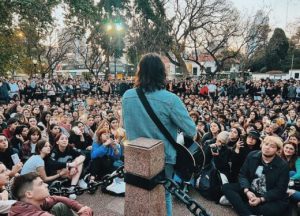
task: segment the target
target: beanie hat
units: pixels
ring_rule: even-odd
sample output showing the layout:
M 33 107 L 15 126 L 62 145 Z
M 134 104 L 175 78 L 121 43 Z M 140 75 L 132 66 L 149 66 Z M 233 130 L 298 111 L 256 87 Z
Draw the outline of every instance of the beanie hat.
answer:
M 217 139 L 220 139 L 222 142 L 227 144 L 229 139 L 229 132 L 225 131 L 220 132 L 217 136 Z
M 248 136 L 250 136 L 257 140 L 261 139 L 260 138 L 260 133 L 255 130 L 251 130 L 248 134 Z

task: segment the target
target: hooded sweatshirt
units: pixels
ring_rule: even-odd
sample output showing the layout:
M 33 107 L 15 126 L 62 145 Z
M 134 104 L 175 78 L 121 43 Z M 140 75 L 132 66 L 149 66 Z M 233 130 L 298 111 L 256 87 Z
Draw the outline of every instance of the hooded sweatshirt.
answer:
M 63 203 L 76 212 L 77 212 L 84 206 L 74 200 L 72 200 L 66 197 L 58 196 L 51 196 L 47 198 L 46 198 L 44 202 L 41 207 L 42 208 L 39 208 L 29 203 L 27 203 L 19 201 L 17 202 L 12 206 L 10 211 L 8 215 L 11 216 L 55 216 L 50 213 L 49 212 L 52 207 L 56 204 L 59 203 Z M 93 215 L 92 210 L 88 211 L 84 211 L 84 212 L 79 215 L 81 216 L 91 216 Z

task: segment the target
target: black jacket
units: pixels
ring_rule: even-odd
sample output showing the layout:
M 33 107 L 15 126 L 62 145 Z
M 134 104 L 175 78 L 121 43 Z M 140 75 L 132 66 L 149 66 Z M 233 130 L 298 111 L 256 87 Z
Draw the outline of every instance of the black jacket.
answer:
M 206 145 L 204 148 L 205 158 L 205 166 L 209 164 L 213 161 L 217 170 L 224 174 L 228 179 L 230 171 L 229 161 L 230 151 L 226 145 L 222 145 L 220 149 L 219 147 L 219 155 L 217 156 L 213 156 L 212 153 L 210 145 Z
M 287 201 L 287 195 L 286 191 L 287 191 L 289 179 L 289 169 L 287 163 L 282 159 L 276 155 L 265 171 L 266 179 L 266 188 L 267 192 L 263 196 L 266 201 Z M 257 167 L 261 164 L 262 156 L 261 151 L 252 151 L 247 157 L 240 171 L 239 176 L 239 182 L 242 189 L 246 188 L 250 188 L 252 180 L 256 178 L 255 174 Z
M 243 148 L 240 148 L 240 152 L 237 154 L 235 151 L 235 145 L 232 149 L 230 157 L 231 165 L 231 169 L 230 182 L 237 182 L 239 173 L 242 166 L 246 158 L 250 152 L 260 150 L 260 143 L 259 145 L 258 143 L 254 145 L 253 148 L 248 148 L 250 147 L 246 144 L 245 143 Z

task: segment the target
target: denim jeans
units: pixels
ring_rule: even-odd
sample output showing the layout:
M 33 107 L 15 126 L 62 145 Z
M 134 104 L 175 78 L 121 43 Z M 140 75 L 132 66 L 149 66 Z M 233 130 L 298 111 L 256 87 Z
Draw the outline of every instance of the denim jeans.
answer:
M 172 195 L 167 191 L 165 192 L 166 208 L 167 212 L 167 216 L 172 216 Z M 166 162 L 165 167 L 165 174 L 166 178 L 170 178 L 171 179 L 173 178 L 174 170 L 174 165 L 172 164 L 167 164 Z

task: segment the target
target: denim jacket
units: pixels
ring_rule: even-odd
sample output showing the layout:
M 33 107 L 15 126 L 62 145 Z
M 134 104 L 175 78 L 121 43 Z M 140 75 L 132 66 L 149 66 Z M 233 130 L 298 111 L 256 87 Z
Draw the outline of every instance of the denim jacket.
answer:
M 168 140 L 163 135 L 149 116 L 139 98 L 136 92 L 136 89 L 131 89 L 126 91 L 122 99 L 122 104 L 123 120 L 128 140 L 133 140 L 140 137 L 152 138 L 162 140 L 164 144 L 165 154 L 165 162 L 171 164 L 176 164 L 176 151 Z M 158 90 L 153 92 L 146 92 L 145 94 L 152 108 L 157 116 L 175 140 L 176 140 L 178 129 L 181 129 L 187 137 L 194 137 L 196 133 L 196 125 L 190 117 L 182 101 L 174 94 L 165 90 Z

